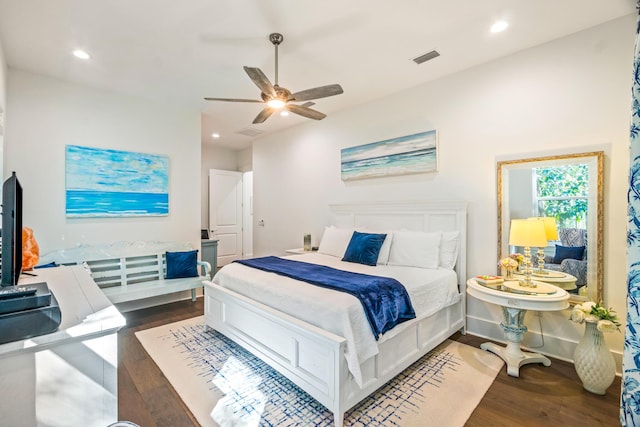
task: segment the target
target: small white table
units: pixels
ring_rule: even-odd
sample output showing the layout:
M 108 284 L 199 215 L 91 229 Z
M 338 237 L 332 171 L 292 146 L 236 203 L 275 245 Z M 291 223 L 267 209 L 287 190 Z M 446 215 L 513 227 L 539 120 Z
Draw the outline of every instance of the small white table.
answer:
M 317 251 L 310 250 L 306 250 L 303 248 L 293 248 L 291 249 L 286 249 L 285 252 L 291 254 L 305 254 L 315 252 Z
M 467 293 L 480 300 L 501 306 L 505 320 L 501 323 L 507 343 L 506 348 L 490 342 L 481 344 L 481 349 L 494 353 L 506 361 L 508 375 L 518 377 L 520 367 L 529 363 L 541 363 L 545 366 L 550 366 L 551 362 L 548 358 L 538 353 L 521 351 L 520 344 L 527 329 L 523 322 L 527 310 L 546 311 L 555 311 L 564 309 L 568 307 L 569 294 L 564 290 L 547 283 L 537 282 L 538 288 L 527 288 L 523 290 L 517 285 L 518 281 L 511 281 L 496 285 L 481 285 L 474 279 L 468 279 L 467 284 Z M 529 289 L 533 292 L 554 292 L 552 293 L 533 293 L 529 294 L 519 293 L 521 291 L 525 292 Z

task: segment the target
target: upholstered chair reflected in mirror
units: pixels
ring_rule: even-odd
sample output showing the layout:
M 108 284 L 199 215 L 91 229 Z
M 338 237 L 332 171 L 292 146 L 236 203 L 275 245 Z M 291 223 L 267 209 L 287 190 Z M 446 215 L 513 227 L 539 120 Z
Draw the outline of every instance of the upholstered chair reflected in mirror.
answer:
M 551 270 L 558 271 L 572 275 L 576 277 L 576 285 L 578 289 L 587 284 L 587 232 L 585 229 L 573 228 L 558 229 L 558 233 L 561 244 L 556 246 L 555 256 L 546 255 L 545 260 L 545 268 Z

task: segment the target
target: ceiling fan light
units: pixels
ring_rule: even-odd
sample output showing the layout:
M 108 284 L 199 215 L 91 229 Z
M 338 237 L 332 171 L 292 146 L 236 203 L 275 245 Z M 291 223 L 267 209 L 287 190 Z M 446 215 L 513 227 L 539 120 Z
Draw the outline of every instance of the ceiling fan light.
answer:
M 327 115 L 308 107 L 315 104 L 311 100 L 342 94 L 344 89 L 338 84 L 333 84 L 306 89 L 292 94 L 288 89 L 278 84 L 278 45 L 284 40 L 280 33 L 272 33 L 269 38 L 275 49 L 275 84 L 272 84 L 266 76 L 259 68 L 244 66 L 244 71 L 255 85 L 260 89 L 260 100 L 248 99 L 224 98 L 205 97 L 204 100 L 211 101 L 244 102 L 251 103 L 262 103 L 266 105 L 254 119 L 252 123 L 257 124 L 262 123 L 277 112 L 285 116 L 289 112 L 308 118 L 321 121 Z M 302 101 L 304 104 L 295 104 Z
M 285 106 L 285 102 L 283 100 L 279 99 L 275 98 L 277 99 L 272 99 L 267 102 L 267 105 L 272 108 L 277 109 L 279 109 Z

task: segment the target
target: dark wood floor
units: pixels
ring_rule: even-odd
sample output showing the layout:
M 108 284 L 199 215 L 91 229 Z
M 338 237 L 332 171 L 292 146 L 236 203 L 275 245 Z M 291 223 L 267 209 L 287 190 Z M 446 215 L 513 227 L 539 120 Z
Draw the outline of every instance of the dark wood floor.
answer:
M 520 371 L 520 378 L 510 377 L 502 370 L 466 424 L 473 427 L 505 426 L 620 426 L 618 417 L 619 407 L 620 379 L 616 379 L 605 396 L 594 395 L 583 389 L 571 363 L 552 359 L 552 365 L 546 368 L 539 364 L 526 365 Z M 118 399 L 119 419 L 131 421 L 143 427 L 165 426 L 169 427 L 198 426 L 194 418 L 150 357 L 146 353 L 133 334 L 137 331 L 193 317 L 203 313 L 203 301 L 200 297 L 197 302 L 186 301 L 125 313 L 127 325 L 118 335 L 119 346 Z M 469 335 L 456 334 L 452 339 L 477 347 L 486 340 Z M 451 409 L 455 412 L 455 402 L 451 402 Z

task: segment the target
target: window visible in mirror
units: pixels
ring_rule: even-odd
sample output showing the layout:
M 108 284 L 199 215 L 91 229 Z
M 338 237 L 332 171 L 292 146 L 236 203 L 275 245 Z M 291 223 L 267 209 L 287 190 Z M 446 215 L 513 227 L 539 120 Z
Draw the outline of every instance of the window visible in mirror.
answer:
M 534 204 L 537 208 L 537 215 L 543 217 L 555 217 L 558 228 L 586 228 L 589 192 L 588 168 L 586 164 L 569 164 L 560 166 L 537 168 L 533 168 L 535 188 L 534 199 Z

